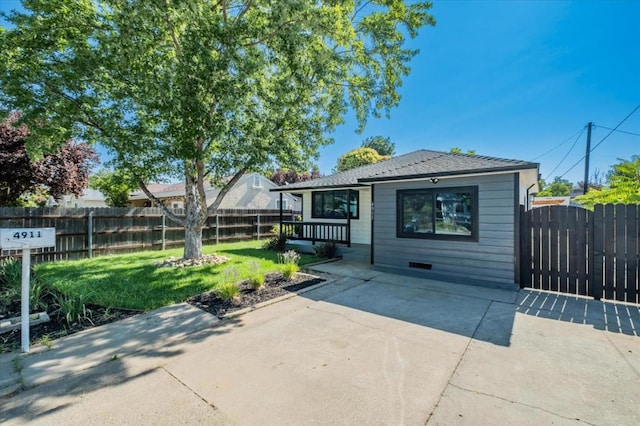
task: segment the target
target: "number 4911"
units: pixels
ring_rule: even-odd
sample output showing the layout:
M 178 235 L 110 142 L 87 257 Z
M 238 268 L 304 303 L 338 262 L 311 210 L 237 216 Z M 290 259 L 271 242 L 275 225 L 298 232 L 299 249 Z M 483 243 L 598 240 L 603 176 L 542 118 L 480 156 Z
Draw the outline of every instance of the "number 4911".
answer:
M 13 235 L 13 239 L 17 239 L 36 238 L 41 238 L 41 232 L 39 231 L 32 231 L 26 232 L 28 231 L 24 231 L 20 232 L 15 232 Z

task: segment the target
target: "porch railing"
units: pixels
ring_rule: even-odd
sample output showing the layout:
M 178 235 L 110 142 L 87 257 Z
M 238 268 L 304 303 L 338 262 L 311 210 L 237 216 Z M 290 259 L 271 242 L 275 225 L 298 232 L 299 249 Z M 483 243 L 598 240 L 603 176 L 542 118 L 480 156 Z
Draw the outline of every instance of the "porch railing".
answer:
M 350 231 L 350 226 L 346 223 L 307 222 L 293 221 L 282 221 L 282 232 L 291 240 L 301 240 L 314 242 L 326 242 L 333 241 L 339 243 L 345 244 L 349 247 L 351 246 Z

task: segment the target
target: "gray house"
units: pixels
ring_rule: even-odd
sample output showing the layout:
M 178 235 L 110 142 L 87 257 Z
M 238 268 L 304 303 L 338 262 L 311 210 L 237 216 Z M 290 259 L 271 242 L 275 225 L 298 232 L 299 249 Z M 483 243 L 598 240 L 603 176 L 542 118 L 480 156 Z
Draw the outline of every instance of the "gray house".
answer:
M 517 283 L 518 223 L 521 205 L 527 206 L 528 195 L 538 191 L 538 163 L 481 156 L 421 150 L 377 163 L 318 179 L 289 185 L 271 191 L 298 193 L 302 196 L 302 222 L 283 222 L 282 229 L 295 244 L 316 244 L 323 241 L 337 241 L 345 246 L 344 258 L 372 263 L 376 269 L 409 272 L 422 275 L 510 283 Z

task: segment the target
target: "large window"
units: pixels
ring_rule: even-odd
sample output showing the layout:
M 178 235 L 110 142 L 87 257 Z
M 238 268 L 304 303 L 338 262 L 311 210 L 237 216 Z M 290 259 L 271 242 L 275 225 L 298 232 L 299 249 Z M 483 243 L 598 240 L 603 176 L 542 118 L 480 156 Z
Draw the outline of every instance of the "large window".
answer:
M 403 238 L 427 238 L 478 241 L 478 204 L 477 187 L 458 187 L 454 188 L 397 190 L 397 236 Z
M 333 218 L 331 219 L 347 218 L 347 211 L 352 219 L 358 219 L 359 215 L 359 196 L 358 191 L 352 190 L 341 190 L 337 191 L 312 192 L 312 218 Z

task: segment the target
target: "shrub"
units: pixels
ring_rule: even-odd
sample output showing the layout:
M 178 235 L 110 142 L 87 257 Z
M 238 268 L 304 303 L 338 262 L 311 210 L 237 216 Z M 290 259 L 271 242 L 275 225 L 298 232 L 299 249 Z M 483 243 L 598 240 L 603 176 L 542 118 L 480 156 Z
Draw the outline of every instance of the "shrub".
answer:
M 46 310 L 48 304 L 45 302 L 45 298 L 49 293 L 49 286 L 36 277 L 32 277 L 30 283 L 29 302 L 31 311 L 36 311 L 40 309 Z
M 314 249 L 318 257 L 330 259 L 337 258 L 338 254 L 339 247 L 337 243 L 333 241 L 330 241 L 315 247 Z
M 280 225 L 274 225 L 271 230 L 272 237 L 268 240 L 267 240 L 263 246 L 264 249 L 269 250 L 281 252 L 285 251 L 288 238 L 284 233 L 281 236 L 280 231 Z
M 265 277 L 264 274 L 256 274 L 249 278 L 249 285 L 255 290 L 257 290 L 263 287 L 265 281 Z
M 91 317 L 92 313 L 91 310 L 86 307 L 86 303 L 90 295 L 77 295 L 79 296 L 59 294 L 59 293 L 54 296 L 56 309 L 55 313 L 60 317 L 64 318 L 69 326 L 77 323 L 81 324 L 85 322 L 88 322 L 92 324 Z
M 0 301 L 7 305 L 19 301 L 21 296 L 22 267 L 21 263 L 17 258 L 9 257 L 4 259 L 0 260 Z
M 226 282 L 218 285 L 215 291 L 219 298 L 225 301 L 232 300 L 238 297 L 240 288 L 238 286 L 235 282 Z
M 254 290 L 258 290 L 264 285 L 265 277 L 263 273 L 261 273 L 259 263 L 255 261 L 250 261 L 248 265 L 252 275 L 249 279 L 249 284 Z
M 288 280 L 292 278 L 299 270 L 299 266 L 295 263 L 287 263 L 283 265 L 282 273 L 284 277 Z
M 278 257 L 279 263 L 284 264 L 293 264 L 297 265 L 301 257 L 301 255 L 294 250 L 290 250 L 278 255 Z
M 291 279 L 299 270 L 298 263 L 300 259 L 300 254 L 293 250 L 288 250 L 278 256 L 279 263 L 283 264 L 282 272 L 284 277 L 287 279 Z
M 271 238 L 264 243 L 263 248 L 266 250 L 281 252 L 286 249 L 287 237 L 283 235 L 278 235 Z

